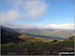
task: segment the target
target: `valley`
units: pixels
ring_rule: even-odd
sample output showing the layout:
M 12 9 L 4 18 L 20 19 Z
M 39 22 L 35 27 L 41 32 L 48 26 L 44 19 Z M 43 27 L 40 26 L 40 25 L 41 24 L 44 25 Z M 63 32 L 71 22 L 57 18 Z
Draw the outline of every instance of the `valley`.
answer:
M 29 33 L 29 34 L 24 33 L 24 34 L 20 32 L 16 31 L 13 29 L 7 27 L 1 26 L 1 45 L 0 43 L 1 49 L 1 54 L 4 55 L 58 55 L 59 53 L 60 52 L 65 51 L 66 52 L 71 51 L 69 52 L 74 52 L 74 42 L 75 36 L 71 36 L 67 38 L 61 38 L 46 36 L 38 35 L 34 35 Z

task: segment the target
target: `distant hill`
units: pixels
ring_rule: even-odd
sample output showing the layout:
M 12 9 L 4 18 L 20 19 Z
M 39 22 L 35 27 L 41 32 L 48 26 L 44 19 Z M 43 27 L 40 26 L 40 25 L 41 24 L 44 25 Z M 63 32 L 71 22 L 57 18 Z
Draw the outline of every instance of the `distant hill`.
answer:
M 52 40 L 64 40 L 70 38 L 67 36 L 70 36 L 74 34 L 75 32 L 75 31 L 71 30 L 62 30 L 48 29 L 15 29 L 15 30 L 11 28 L 3 26 L 0 26 L 0 30 L 1 42 L 2 44 L 7 43 L 16 42 L 16 43 L 24 40 L 22 39 L 21 38 L 22 38 L 28 37 L 41 38 Z M 20 37 L 21 35 L 21 37 L 20 39 Z M 25 35 L 22 35 L 23 34 Z
M 67 39 L 71 36 L 75 34 L 75 31 L 73 30 L 68 30 L 56 29 L 14 29 L 18 32 L 24 34 L 28 34 L 35 35 L 46 36 L 59 38 L 63 38 Z
M 16 42 L 16 43 L 23 40 L 21 40 L 21 39 L 17 37 L 21 34 L 12 29 L 7 27 L 1 26 L 0 25 L 1 37 L 1 44 L 9 43 L 12 42 Z

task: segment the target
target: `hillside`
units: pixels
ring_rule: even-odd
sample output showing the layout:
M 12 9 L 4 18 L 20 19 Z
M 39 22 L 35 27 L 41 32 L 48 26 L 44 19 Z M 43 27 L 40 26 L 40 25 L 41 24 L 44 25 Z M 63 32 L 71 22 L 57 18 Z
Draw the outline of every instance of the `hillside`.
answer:
M 18 32 L 24 34 L 30 34 L 34 36 L 34 35 L 45 36 L 49 37 L 47 36 L 57 38 L 62 38 L 66 39 L 73 35 L 74 35 L 75 31 L 73 30 L 68 30 L 56 29 L 14 29 Z
M 0 30 L 1 28 L 1 44 L 7 43 L 16 42 L 23 41 L 19 38 L 18 37 L 20 34 L 12 29 L 7 27 L 1 26 Z
M 67 39 L 64 41 L 75 41 L 75 36 L 72 36 Z
M 54 41 L 50 42 L 42 42 L 40 41 L 39 43 L 39 40 L 33 38 L 29 38 L 28 41 L 24 42 L 16 43 L 18 44 L 14 43 L 11 43 L 3 45 L 1 45 L 2 49 L 1 50 L 2 55 L 57 55 L 61 52 L 74 52 L 74 41 L 60 41 L 52 42 Z M 23 37 L 25 36 L 20 36 Z M 26 39 L 26 38 L 25 37 L 25 39 Z M 41 39 L 40 38 L 40 40 L 41 40 Z M 37 43 L 37 41 L 38 41 L 38 42 Z M 11 47 L 12 47 L 12 48 L 11 49 Z
M 29 35 L 21 34 L 17 32 L 10 28 L 2 26 L 1 29 L 1 46 L 0 44 L 1 50 L 1 54 L 4 55 L 54 55 L 55 54 L 56 55 L 60 53 L 60 52 L 67 51 L 74 52 L 74 38 L 75 36 L 68 37 L 68 39 L 64 40 L 60 41 L 62 40 L 56 40 L 56 38 L 54 38 L 55 40 L 44 39 L 47 37 L 41 36 L 45 38 L 43 38 L 37 37 L 35 34 L 36 37 L 34 37 Z

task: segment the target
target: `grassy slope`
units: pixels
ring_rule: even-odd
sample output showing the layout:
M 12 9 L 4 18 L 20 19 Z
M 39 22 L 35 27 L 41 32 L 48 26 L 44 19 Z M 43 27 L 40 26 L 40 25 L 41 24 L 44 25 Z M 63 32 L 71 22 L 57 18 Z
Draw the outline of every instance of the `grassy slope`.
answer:
M 49 42 L 43 42 L 37 43 L 27 42 L 17 43 L 19 44 L 13 43 L 2 45 L 1 44 L 2 50 L 2 54 L 16 53 L 17 54 L 35 54 L 33 55 L 37 54 L 56 54 L 60 52 L 58 51 L 65 51 L 63 50 L 68 51 L 68 50 L 65 49 L 67 48 L 74 48 L 74 42 L 73 41 L 69 41 L 65 42 L 61 41 L 63 42 L 55 42 L 57 43 Z M 69 50 L 69 51 L 73 51 L 74 50 Z M 39 53 L 39 52 L 40 52 L 41 53 Z M 48 52 L 49 52 L 50 53 L 48 53 Z
M 46 55 L 53 54 L 57 54 L 61 51 L 75 51 L 73 50 L 74 48 L 74 41 L 72 37 L 66 41 L 62 41 L 52 42 L 52 40 L 50 41 L 45 39 L 39 38 L 32 38 L 34 37 L 30 38 L 28 37 L 30 36 L 22 35 L 21 34 L 20 38 L 26 41 L 22 42 L 16 43 L 9 43 L 0 45 L 1 47 L 1 53 L 4 54 L 19 54 L 17 55 L 24 54 L 31 55 L 31 54 L 35 55 L 39 54 L 37 55 Z M 67 48 L 68 48 L 68 49 L 67 50 Z

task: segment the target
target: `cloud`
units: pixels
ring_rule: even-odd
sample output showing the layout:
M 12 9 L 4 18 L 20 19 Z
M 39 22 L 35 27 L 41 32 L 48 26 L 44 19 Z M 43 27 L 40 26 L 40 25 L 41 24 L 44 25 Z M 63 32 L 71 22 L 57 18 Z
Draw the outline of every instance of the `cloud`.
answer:
M 19 13 L 17 10 L 10 10 L 5 13 L 1 13 L 1 24 L 6 24 L 15 23 L 13 22 L 20 18 Z
M 29 24 L 24 24 L 18 25 L 13 23 L 16 23 L 17 20 L 17 22 L 20 21 L 18 22 L 23 21 L 24 22 L 25 21 L 26 23 L 26 20 L 31 21 L 36 21 L 41 19 L 41 17 L 45 15 L 48 10 L 48 6 L 50 6 L 44 1 L 46 0 L 33 0 L 35 1 L 31 0 L 17 0 L 19 1 L 15 0 L 10 0 L 6 1 L 7 3 L 7 4 L 11 5 L 9 4 L 12 4 L 12 9 L 8 8 L 10 9 L 5 12 L 1 11 L 0 13 L 1 19 L 1 23 L 2 25 L 12 27 L 17 28 L 21 27 L 19 28 L 28 28 L 33 29 L 31 28 L 45 29 L 74 29 L 74 24 L 53 24 L 41 26 L 37 26 Z M 8 2 L 8 1 L 9 1 L 10 2 Z
M 29 29 L 37 29 L 39 27 L 31 24 L 15 24 L 17 25 L 12 25 L 12 28 L 18 28 Z
M 33 0 L 35 1 L 31 0 L 27 1 L 28 0 L 17 0 L 19 1 L 15 0 L 8 0 L 8 2 L 6 1 L 7 4 L 12 5 L 12 9 L 8 8 L 10 9 L 5 12 L 1 11 L 1 24 L 9 24 L 7 25 L 12 24 L 17 21 L 17 22 L 20 21 L 25 21 L 26 23 L 26 20 L 31 21 L 36 21 L 40 19 L 41 19 L 42 15 L 43 17 L 47 11 L 48 7 L 48 6 L 45 1 L 39 0 L 40 1 L 36 0 L 37 1 Z
M 23 25 L 17 24 L 19 25 L 13 25 L 12 27 L 16 28 L 20 28 L 31 29 L 65 29 L 74 30 L 74 24 L 50 24 L 50 25 L 38 26 L 30 24 L 21 24 Z
M 38 0 L 40 1 L 37 0 L 35 1 L 26 1 L 25 3 L 24 10 L 26 11 L 26 15 L 28 19 L 34 19 L 32 20 L 40 19 L 41 16 L 45 15 L 46 11 L 47 13 L 48 6 L 45 2 L 45 1 Z
M 74 24 L 51 24 L 45 27 L 46 28 L 57 29 L 74 29 Z

